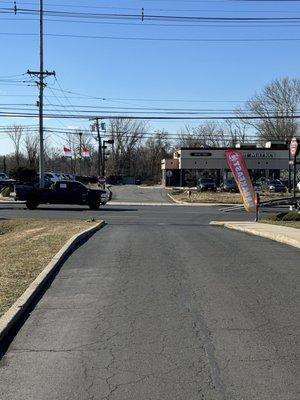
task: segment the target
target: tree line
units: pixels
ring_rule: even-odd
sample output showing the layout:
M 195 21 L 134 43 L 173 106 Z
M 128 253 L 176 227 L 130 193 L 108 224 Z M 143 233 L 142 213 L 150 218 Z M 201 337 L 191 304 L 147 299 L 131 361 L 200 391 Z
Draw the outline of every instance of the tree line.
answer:
M 150 124 L 146 121 L 141 121 L 130 119 L 111 119 L 107 125 L 106 134 L 109 138 L 114 139 L 114 143 L 107 151 L 106 176 L 129 176 L 159 182 L 161 175 L 161 159 L 171 157 L 175 149 L 181 147 L 209 147 L 234 146 L 238 142 L 250 142 L 254 140 L 261 144 L 266 141 L 275 140 L 287 141 L 299 133 L 299 126 L 297 118 L 300 100 L 300 79 L 283 78 L 275 80 L 265 87 L 260 93 L 256 94 L 241 107 L 235 109 L 236 120 L 229 119 L 222 122 L 212 121 L 205 121 L 196 126 L 186 125 L 174 136 L 165 130 L 158 130 L 149 136 Z M 73 155 L 71 159 L 62 156 L 62 149 L 52 145 L 50 134 L 45 139 L 45 170 L 85 175 L 97 175 L 98 151 L 98 144 L 92 135 L 80 135 L 80 130 L 64 134 L 65 146 L 71 149 Z M 6 170 L 12 173 L 18 169 L 23 168 L 38 169 L 39 155 L 38 157 L 39 139 L 36 131 L 31 131 L 19 125 L 8 127 L 6 132 L 14 146 L 14 152 L 6 156 L 0 156 L 0 170 Z M 90 149 L 90 158 L 84 158 L 80 157 L 80 140 L 81 145 Z M 246 119 L 249 115 L 257 117 L 257 119 Z

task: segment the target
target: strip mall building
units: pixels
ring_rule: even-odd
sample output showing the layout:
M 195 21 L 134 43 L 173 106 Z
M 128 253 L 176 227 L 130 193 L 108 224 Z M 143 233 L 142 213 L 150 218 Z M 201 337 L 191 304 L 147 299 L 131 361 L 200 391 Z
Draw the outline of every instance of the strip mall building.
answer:
M 166 159 L 162 160 L 162 183 L 166 186 L 196 186 L 198 179 L 202 177 L 210 177 L 215 179 L 218 185 L 231 175 L 225 156 L 225 151 L 229 148 L 181 148 L 175 151 L 172 159 Z M 267 142 L 264 147 L 259 147 L 249 144 L 237 144 L 235 148 L 241 151 L 245 159 L 252 180 L 256 180 L 260 177 L 265 177 L 275 179 L 283 178 L 287 179 L 289 164 L 289 152 L 287 144 L 272 142 Z

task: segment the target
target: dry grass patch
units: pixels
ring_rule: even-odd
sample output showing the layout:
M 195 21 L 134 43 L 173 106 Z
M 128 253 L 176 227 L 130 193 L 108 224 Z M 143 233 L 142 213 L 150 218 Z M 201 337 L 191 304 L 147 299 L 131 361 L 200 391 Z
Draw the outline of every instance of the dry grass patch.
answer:
M 0 317 L 13 304 L 20 295 L 22 295 L 29 285 L 47 265 L 53 257 L 68 240 L 74 235 L 82 231 L 95 225 L 95 222 L 82 221 L 78 220 L 30 220 L 20 219 L 18 220 L 0 221 Z
M 300 229 L 300 221 L 278 221 L 264 220 L 259 221 L 262 223 L 274 224 L 272 225 L 283 226 L 293 228 Z
M 172 192 L 171 195 L 175 200 L 192 203 L 213 203 L 236 204 L 241 204 L 241 198 L 239 193 L 212 192 L 202 192 L 192 191 L 190 198 L 188 195 L 186 190 L 185 192 L 181 193 Z
M 215 192 L 202 192 L 192 191 L 189 198 L 187 191 L 171 191 L 170 193 L 172 197 L 176 200 L 184 202 L 193 203 L 209 203 L 232 204 L 242 204 L 242 200 L 239 193 Z M 281 198 L 288 197 L 288 194 L 276 193 L 260 193 L 260 197 L 261 201 L 268 201 L 272 199 L 277 199 Z

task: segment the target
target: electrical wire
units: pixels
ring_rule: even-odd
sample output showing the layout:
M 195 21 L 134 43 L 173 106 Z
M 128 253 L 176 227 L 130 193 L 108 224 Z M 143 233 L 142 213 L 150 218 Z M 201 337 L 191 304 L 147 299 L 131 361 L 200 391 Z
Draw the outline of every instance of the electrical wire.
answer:
M 258 22 L 258 21 L 266 23 L 271 22 L 292 22 L 299 21 L 300 17 L 222 17 L 191 16 L 177 15 L 148 14 L 144 11 L 137 14 L 111 13 L 98 13 L 76 12 L 64 11 L 44 10 L 44 16 L 50 16 L 74 18 L 97 19 L 109 19 L 132 20 L 147 21 L 188 22 L 224 22 L 247 23 Z M 17 8 L 17 11 L 13 8 L 0 8 L 0 13 L 15 13 L 23 15 L 39 15 L 39 9 L 21 8 Z
M 145 115 L 141 116 L 131 115 L 120 115 L 117 114 L 113 115 L 101 115 L 101 119 L 121 119 L 144 120 L 262 120 L 263 118 L 259 116 L 247 115 L 240 116 L 224 115 L 211 115 L 205 116 L 201 115 L 185 116 L 149 116 Z M 68 114 L 58 114 L 50 113 L 52 114 L 45 113 L 43 117 L 51 119 L 54 118 L 70 119 L 74 119 L 91 120 L 96 118 L 100 118 L 99 115 L 90 114 L 86 115 L 78 115 L 76 116 Z M 37 117 L 39 113 L 27 112 L 9 112 L 11 111 L 4 112 L 0 111 L 0 116 L 9 117 L 17 117 L 22 118 Z M 300 119 L 300 115 L 277 115 L 275 116 L 270 116 L 270 119 L 278 120 L 289 119 Z
M 165 38 L 141 37 L 135 37 L 113 36 L 82 35 L 68 34 L 57 34 L 47 33 L 43 35 L 47 37 L 72 38 L 94 39 L 111 40 L 118 40 L 125 41 L 129 40 L 136 41 L 152 41 L 156 42 L 159 41 L 166 42 L 164 41 L 171 42 L 212 42 L 210 43 L 219 42 L 223 42 L 221 43 L 230 42 L 269 42 L 296 42 L 300 41 L 300 38 L 226 38 L 219 38 L 215 39 L 211 38 Z M 4 32 L 0 32 L 0 36 L 39 36 L 35 33 L 26 33 Z
M 227 24 L 223 25 L 219 24 L 213 24 L 205 22 L 196 24 L 188 23 L 190 24 L 158 23 L 149 23 L 145 22 L 141 25 L 140 23 L 112 22 L 102 21 L 74 20 L 56 19 L 48 18 L 44 18 L 44 21 L 49 22 L 77 23 L 80 24 L 94 24 L 109 25 L 128 26 L 151 27 L 167 27 L 168 29 L 174 27 L 186 27 L 209 28 L 217 28 L 215 27 L 226 28 L 244 27 L 247 28 L 258 28 L 291 27 L 300 27 L 299 23 L 288 23 L 283 22 L 271 23 L 271 22 L 266 25 L 262 23 L 258 24 L 242 25 L 231 25 Z M 21 21 L 25 22 L 30 21 L 37 21 L 38 18 L 18 18 L 18 22 Z M 12 18 L 0 18 L 0 20 L 11 21 L 16 21 L 16 17 Z
M 202 9 L 204 10 L 198 9 L 176 9 L 154 8 L 148 8 L 147 6 L 147 11 L 172 12 L 225 12 L 248 13 L 271 13 L 269 12 L 276 13 L 293 13 L 293 11 L 279 10 L 236 10 Z M 94 9 L 106 9 L 125 10 L 138 11 L 138 8 L 114 6 L 103 6 L 77 5 L 69 4 L 71 5 L 61 4 L 48 4 L 47 7 L 64 7 L 71 8 Z M 22 2 L 22 5 L 32 5 L 37 6 L 37 2 Z M 2 1 L 2 3 L 6 3 L 11 4 L 11 1 Z

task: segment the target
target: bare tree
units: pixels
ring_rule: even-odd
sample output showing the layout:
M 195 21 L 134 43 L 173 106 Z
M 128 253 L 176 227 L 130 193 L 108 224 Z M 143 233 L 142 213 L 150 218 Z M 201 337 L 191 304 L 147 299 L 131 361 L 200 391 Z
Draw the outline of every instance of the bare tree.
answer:
M 153 137 L 149 138 L 137 149 L 136 162 L 136 175 L 156 182 L 160 181 L 161 175 L 161 160 L 165 158 L 170 156 L 171 150 L 171 144 L 168 133 L 164 130 L 156 131 Z
M 237 110 L 237 115 L 242 118 L 250 113 L 260 118 L 256 120 L 248 120 L 244 119 L 244 122 L 253 127 L 257 131 L 258 135 L 261 140 L 289 140 L 298 132 L 298 125 L 295 117 L 300 101 L 300 79 L 283 78 L 275 80 L 265 87 L 260 94 L 258 94 L 245 103 L 245 108 Z
M 188 125 L 187 124 L 183 130 L 182 128 L 178 136 L 178 140 L 175 145 L 177 146 L 175 147 L 187 147 L 191 148 L 202 147 L 204 146 L 203 141 L 198 137 L 197 136 L 194 131 L 195 128 Z
M 21 144 L 23 133 L 24 130 L 22 126 L 18 125 L 12 125 L 7 131 L 7 133 L 9 137 L 13 143 L 15 152 L 16 163 L 18 167 L 20 166 Z
M 202 124 L 198 126 L 194 127 L 186 126 L 185 131 L 181 131 L 178 143 L 175 145 L 182 147 L 213 147 L 226 146 L 228 143 L 228 138 L 224 129 L 222 125 L 214 121 L 207 121 Z
M 249 125 L 240 120 L 226 120 L 225 123 L 224 127 L 226 134 L 228 138 L 228 145 L 231 146 L 235 146 L 235 144 L 239 142 L 243 143 L 248 140 L 248 135 L 247 137 L 249 126 Z
M 25 136 L 24 145 L 25 154 L 27 158 L 28 162 L 30 168 L 37 168 L 39 153 L 38 155 L 39 145 L 39 138 L 37 134 L 32 132 L 27 132 Z
M 109 121 L 108 131 L 111 138 L 114 139 L 114 143 L 111 156 L 107 165 L 107 168 L 112 175 L 125 175 L 132 176 L 135 172 L 133 166 L 134 154 L 137 147 L 145 135 L 146 130 L 148 125 L 146 121 L 137 121 L 129 118 L 127 119 L 116 118 Z

